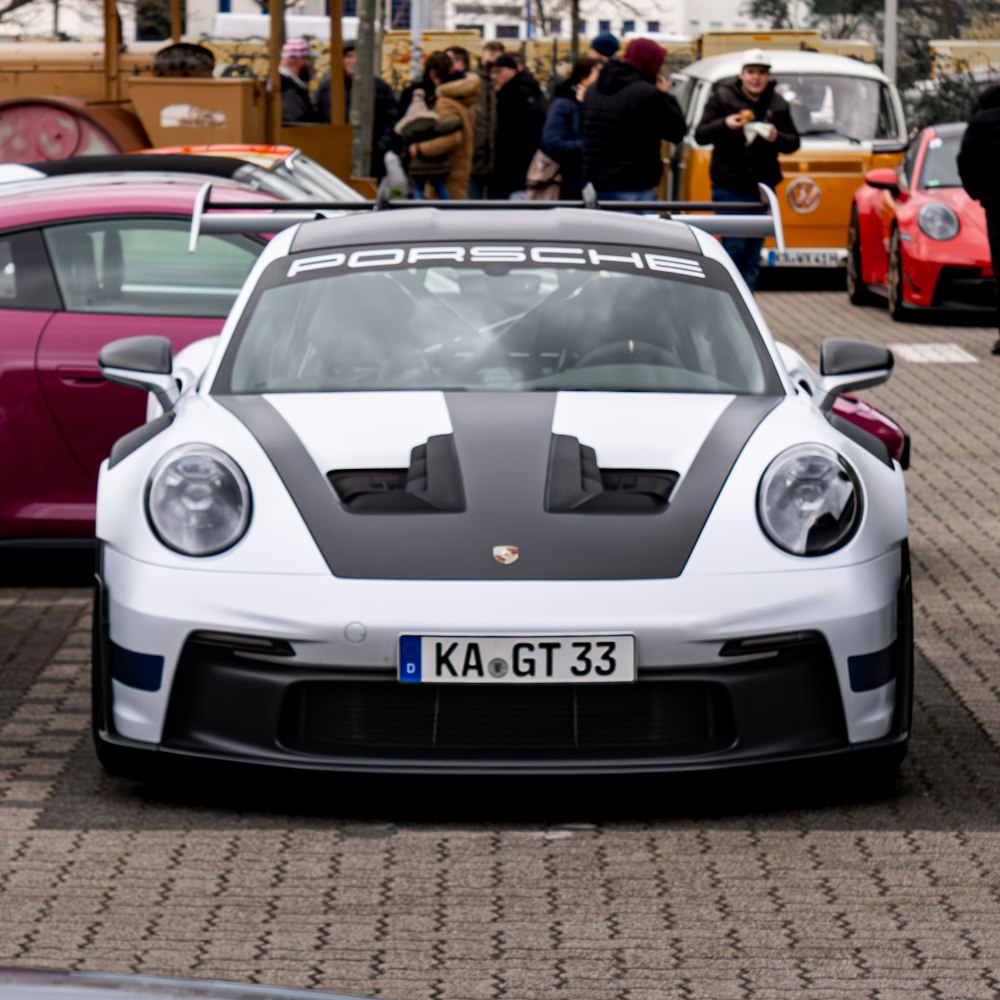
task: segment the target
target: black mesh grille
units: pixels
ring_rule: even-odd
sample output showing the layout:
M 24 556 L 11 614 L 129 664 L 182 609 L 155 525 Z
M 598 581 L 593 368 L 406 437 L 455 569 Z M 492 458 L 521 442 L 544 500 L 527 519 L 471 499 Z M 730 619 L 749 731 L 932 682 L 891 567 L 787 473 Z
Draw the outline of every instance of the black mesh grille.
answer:
M 173 685 L 163 738 L 164 747 L 205 754 L 336 767 L 344 764 L 377 769 L 395 761 L 460 769 L 506 761 L 587 766 L 596 761 L 672 762 L 701 757 L 732 761 L 844 748 L 846 731 L 836 676 L 826 643 L 814 632 L 767 652 L 756 643 L 757 657 L 751 661 L 721 657 L 714 663 L 688 668 L 640 668 L 639 681 L 629 684 L 575 684 L 532 686 L 398 683 L 394 670 L 301 664 L 296 656 L 257 653 L 242 643 L 227 648 L 225 634 L 215 633 L 208 642 L 192 637 L 185 646 Z
M 286 748 L 307 753 L 378 754 L 382 749 L 430 751 L 436 753 L 573 754 L 581 751 L 626 752 L 668 750 L 674 753 L 702 753 L 727 746 L 735 739 L 732 715 L 725 692 L 720 685 L 697 682 L 645 682 L 623 686 L 550 686 L 527 689 L 504 686 L 401 685 L 394 682 L 302 682 L 289 690 L 278 739 Z
M 952 304 L 960 304 L 985 309 L 991 309 L 996 303 L 996 283 L 993 277 L 987 277 L 977 268 L 945 266 L 941 270 L 935 291 L 933 305 L 944 306 Z

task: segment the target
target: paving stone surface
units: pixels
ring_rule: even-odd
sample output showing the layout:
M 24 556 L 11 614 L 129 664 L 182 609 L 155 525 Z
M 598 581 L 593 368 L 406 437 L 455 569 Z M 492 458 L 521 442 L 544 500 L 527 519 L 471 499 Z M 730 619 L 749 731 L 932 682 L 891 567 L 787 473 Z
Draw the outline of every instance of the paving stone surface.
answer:
M 859 336 L 881 343 L 956 345 L 963 351 L 917 351 L 911 357 L 975 357 L 974 363 L 900 361 L 890 384 L 864 394 L 902 421 L 913 436 L 913 466 L 909 473 L 918 655 L 913 742 L 894 795 L 869 798 L 800 774 L 743 781 L 320 781 L 294 786 L 262 780 L 223 782 L 206 775 L 168 787 L 148 787 L 103 776 L 89 744 L 89 600 L 85 576 L 75 586 L 6 584 L 0 588 L 0 964 L 190 976 L 341 990 L 408 1000 L 743 998 L 765 1000 L 793 997 L 958 1000 L 1000 997 L 1000 669 L 997 652 L 1000 557 L 1000 359 L 988 355 L 996 331 L 981 325 L 893 324 L 882 310 L 851 308 L 842 292 L 770 291 L 760 297 L 773 331 L 815 361 L 824 336 Z

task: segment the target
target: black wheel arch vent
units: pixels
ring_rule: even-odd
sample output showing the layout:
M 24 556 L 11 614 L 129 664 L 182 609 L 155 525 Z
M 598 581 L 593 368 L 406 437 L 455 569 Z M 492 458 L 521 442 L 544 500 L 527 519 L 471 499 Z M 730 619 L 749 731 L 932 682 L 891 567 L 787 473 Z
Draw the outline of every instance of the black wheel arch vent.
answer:
M 408 513 L 463 512 L 466 508 L 459 465 L 453 435 L 430 436 L 425 444 L 414 447 L 411 451 L 409 467 L 400 469 L 337 470 L 328 473 L 328 478 L 345 509 L 353 513 Z
M 545 495 L 545 510 L 554 513 L 659 513 L 667 508 L 671 492 L 679 477 L 677 471 L 640 469 L 602 469 L 598 466 L 594 449 L 581 443 L 576 437 L 567 435 L 552 435 Z

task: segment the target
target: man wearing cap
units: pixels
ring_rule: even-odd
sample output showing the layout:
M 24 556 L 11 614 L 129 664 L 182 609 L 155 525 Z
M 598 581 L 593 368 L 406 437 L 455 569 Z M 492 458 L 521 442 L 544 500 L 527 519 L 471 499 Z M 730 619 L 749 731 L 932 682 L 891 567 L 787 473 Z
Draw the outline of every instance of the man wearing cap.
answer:
M 527 170 L 540 144 L 545 115 L 544 99 L 537 83 L 522 70 L 513 56 L 505 52 L 495 59 L 490 68 L 491 81 L 497 96 L 497 110 L 495 140 L 494 169 L 489 191 L 490 198 L 509 199 L 513 194 L 525 191 Z
M 775 188 L 782 178 L 778 155 L 799 149 L 800 140 L 787 103 L 776 91 L 767 55 L 762 49 L 750 49 L 743 54 L 741 75 L 719 81 L 710 96 L 695 134 L 697 143 L 713 146 L 710 170 L 713 201 L 728 202 L 759 201 L 758 182 Z M 761 239 L 726 237 L 721 241 L 752 291 L 756 288 L 760 265 Z
M 301 37 L 286 40 L 282 48 L 279 71 L 282 99 L 282 117 L 284 122 L 292 123 L 317 121 L 310 96 L 308 86 L 312 71 L 312 55 L 307 41 Z
M 604 65 L 611 60 L 620 49 L 620 43 L 616 36 L 607 31 L 601 33 L 594 37 L 587 55 Z
M 685 119 L 675 98 L 668 93 L 669 83 L 660 74 L 666 51 L 651 39 L 634 39 L 629 44 L 622 60 L 610 60 L 601 70 L 596 82 L 587 89 L 583 101 L 581 120 L 584 181 L 594 184 L 599 200 L 652 201 L 662 176 L 661 141 L 680 142 L 687 130 Z

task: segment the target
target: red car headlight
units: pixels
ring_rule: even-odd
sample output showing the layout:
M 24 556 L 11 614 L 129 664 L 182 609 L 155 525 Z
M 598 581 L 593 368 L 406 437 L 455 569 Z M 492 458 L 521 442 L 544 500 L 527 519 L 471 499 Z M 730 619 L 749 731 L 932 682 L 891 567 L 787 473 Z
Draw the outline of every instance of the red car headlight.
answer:
M 934 240 L 948 240 L 956 237 L 960 229 L 960 222 L 955 212 L 948 206 L 938 203 L 928 203 L 921 207 L 918 214 L 918 225 L 924 234 Z

